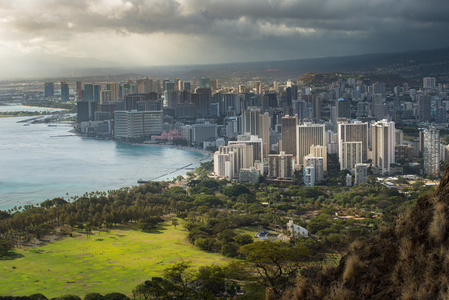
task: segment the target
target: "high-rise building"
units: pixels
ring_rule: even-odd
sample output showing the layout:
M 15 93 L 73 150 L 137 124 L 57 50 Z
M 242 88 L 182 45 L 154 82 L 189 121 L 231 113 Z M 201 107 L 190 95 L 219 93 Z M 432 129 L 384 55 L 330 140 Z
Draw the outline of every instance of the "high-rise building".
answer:
M 312 106 L 313 116 L 314 119 L 319 120 L 321 119 L 321 112 L 322 104 L 321 97 L 319 96 L 314 96 L 312 102 L 313 108 Z
M 313 187 L 315 184 L 315 168 L 313 164 L 311 163 L 310 163 L 304 166 L 304 172 L 303 176 L 304 180 L 304 186 L 309 187 Z
M 119 84 L 117 83 L 109 83 L 106 85 L 106 89 L 110 91 L 111 91 L 111 102 L 114 102 L 119 101 Z
M 282 137 L 280 150 L 288 154 L 292 154 L 294 159 L 296 156 L 296 128 L 298 125 L 298 116 L 296 115 L 292 117 L 288 115 L 281 118 L 281 135 Z
M 148 138 L 152 135 L 157 135 L 162 133 L 163 117 L 163 111 L 141 111 L 133 110 L 131 111 L 115 111 L 115 138 L 120 139 L 144 139 Z
M 323 159 L 323 170 L 326 174 L 327 172 L 327 160 L 328 148 L 327 146 L 313 145 L 311 146 L 310 147 L 310 155 L 314 155 L 316 157 L 322 157 Z M 327 134 L 326 135 L 327 137 Z M 325 139 L 326 141 L 326 138 Z
M 299 120 L 303 120 L 309 117 L 308 113 L 307 104 L 305 101 L 299 100 L 295 100 L 297 101 L 293 101 L 293 108 L 292 106 L 293 111 L 293 115 L 297 115 Z
M 350 119 L 351 117 L 351 101 L 348 99 L 340 98 L 336 101 L 337 119 L 345 118 Z
M 241 115 L 241 98 L 239 94 L 232 93 L 218 94 L 217 92 L 216 96 L 220 98 L 219 100 L 221 104 L 220 109 L 221 112 L 223 112 L 222 114 L 228 117 L 239 115 Z
M 219 161 L 221 160 L 224 164 L 225 174 L 222 173 L 223 165 L 218 164 L 214 166 L 214 173 L 221 177 L 227 177 L 230 179 L 238 178 L 239 176 L 240 169 L 245 168 L 245 169 L 253 167 L 254 162 L 252 145 L 244 144 L 235 144 L 231 145 L 219 147 L 219 150 L 215 152 L 214 157 L 215 162 L 215 155 L 229 155 L 229 157 L 218 157 L 217 160 Z
M 355 165 L 355 183 L 356 185 L 367 182 L 368 172 L 369 164 L 359 163 Z
M 111 102 L 111 94 L 112 94 L 110 90 L 101 90 L 100 95 L 100 104 L 107 104 Z
M 362 142 L 358 141 L 356 142 L 341 142 L 340 145 L 339 153 L 340 165 L 340 170 L 350 170 L 354 169 L 355 165 L 359 163 L 362 163 Z
M 424 130 L 424 156 L 423 154 L 424 162 L 424 170 L 426 174 L 431 176 L 438 177 L 440 173 L 440 160 L 441 162 L 440 155 L 441 155 L 440 150 L 440 132 L 433 127 L 428 128 Z
M 44 95 L 46 98 L 53 97 L 54 97 L 54 83 L 52 82 L 48 82 L 44 84 Z
M 283 151 L 280 151 L 280 154 L 268 154 L 268 177 L 275 178 L 292 178 L 294 174 L 294 158 L 292 154 L 287 154 Z
M 423 80 L 423 88 L 426 89 L 432 89 L 436 87 L 436 81 L 435 77 L 424 77 Z
M 417 94 L 418 102 L 418 112 L 419 120 L 422 122 L 429 122 L 431 119 L 431 99 L 430 95 L 420 94 L 418 96 Z
M 264 144 L 262 139 L 255 135 L 249 135 L 245 134 L 247 135 L 239 135 L 237 141 L 230 141 L 228 142 L 228 146 L 236 144 L 240 144 L 244 143 L 245 144 L 252 145 L 253 147 L 253 155 L 254 161 L 256 161 L 263 162 L 264 152 L 265 154 L 264 148 Z
M 312 186 L 319 182 L 323 181 L 324 177 L 323 161 L 323 157 L 317 157 L 314 155 L 309 154 L 309 155 L 304 156 L 304 162 L 303 160 L 304 170 L 304 182 L 307 187 L 307 182 L 313 182 Z M 311 167 L 313 168 L 313 172 L 311 174 L 313 174 L 313 179 L 307 178 L 307 180 L 306 181 L 306 177 L 310 172 L 310 170 L 307 170 Z
M 371 125 L 372 131 L 372 159 L 373 167 L 379 168 L 382 175 L 386 175 L 390 174 L 390 164 L 395 162 L 395 123 L 387 120 L 383 120 L 375 123 Z
M 210 89 L 210 82 L 209 78 L 204 78 L 204 77 L 200 79 L 200 89 Z
M 251 135 L 256 135 L 262 139 L 264 144 L 264 158 L 268 157 L 270 143 L 269 138 L 270 118 L 268 113 L 260 114 L 260 107 L 249 107 L 249 109 L 242 112 L 242 134 L 248 133 Z
M 211 94 L 211 90 L 208 88 L 200 88 L 196 90 L 196 94 L 198 95 L 198 103 L 199 107 L 198 114 L 201 117 L 209 117 L 210 115 Z
M 340 153 L 344 142 L 361 142 L 361 149 L 362 153 L 361 162 L 367 161 L 368 157 L 368 123 L 363 123 L 358 121 L 351 123 L 338 123 L 337 131 L 338 141 L 338 148 Z M 340 164 L 342 164 L 343 158 L 341 153 L 339 156 Z M 344 168 L 340 170 L 347 169 L 348 168 Z M 349 169 L 351 169 L 355 166 L 353 166 Z
M 93 87 L 93 101 L 96 102 L 100 102 L 101 85 L 97 84 L 94 84 Z
M 297 126 L 296 147 L 297 147 L 296 164 L 299 165 L 303 165 L 304 157 L 310 153 L 310 148 L 312 145 L 319 146 L 326 146 L 325 135 L 325 128 L 324 124 L 317 124 L 305 123 L 307 124 Z
M 67 82 L 61 82 L 61 101 L 64 102 L 68 102 L 69 100 L 69 86 Z
M 84 84 L 84 101 L 89 102 L 89 101 L 93 101 L 93 84 Z
M 76 81 L 76 92 L 78 99 L 79 100 L 80 100 L 84 99 L 82 83 L 81 81 Z

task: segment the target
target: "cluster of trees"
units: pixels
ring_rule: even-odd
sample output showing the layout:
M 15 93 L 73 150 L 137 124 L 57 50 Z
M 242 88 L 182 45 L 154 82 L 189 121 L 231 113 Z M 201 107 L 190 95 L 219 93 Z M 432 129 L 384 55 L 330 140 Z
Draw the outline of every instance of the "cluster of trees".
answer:
M 80 296 L 71 294 L 67 294 L 59 297 L 47 298 L 44 294 L 39 293 L 28 296 L 0 296 L 0 300 L 82 300 Z M 103 295 L 99 293 L 90 293 L 85 295 L 83 299 L 86 300 L 130 300 L 129 297 L 121 293 L 114 292 Z
M 187 190 L 176 186 L 170 188 L 167 182 L 153 183 L 106 192 L 95 192 L 67 200 L 60 198 L 45 201 L 38 206 L 28 206 L 0 212 L 0 255 L 7 255 L 13 245 L 25 242 L 32 237 L 39 237 L 57 230 L 67 234 L 75 228 L 84 230 L 88 236 L 93 230 L 109 229 L 118 224 L 135 223 L 141 230 L 149 232 L 156 230 L 169 214 L 184 219 L 184 227 L 189 231 L 187 240 L 204 251 L 220 252 L 227 257 L 241 257 L 246 262 L 237 268 L 209 266 L 197 270 L 187 263 L 175 264 L 165 272 L 163 277 L 154 277 L 136 287 L 133 293 L 136 298 L 180 299 L 187 293 L 191 299 L 207 299 L 232 297 L 238 288 L 237 283 L 250 295 L 252 284 L 263 286 L 276 297 L 293 284 L 301 270 L 310 270 L 324 260 L 324 253 L 342 251 L 354 240 L 375 235 L 382 224 L 392 224 L 396 213 L 408 207 L 418 193 L 403 194 L 378 184 L 375 180 L 351 188 L 334 186 L 304 187 L 261 183 L 240 185 L 223 180 L 218 181 L 207 178 L 209 165 L 205 166 L 186 176 L 190 177 Z M 306 229 L 318 239 L 294 238 L 287 242 L 253 242 L 253 237 L 247 234 L 238 234 L 235 229 L 246 226 L 274 229 L 288 235 L 285 224 L 290 220 Z M 344 219 L 338 218 L 342 214 L 357 217 Z M 174 227 L 180 223 L 171 217 Z M 208 274 L 212 281 L 207 281 L 204 274 Z

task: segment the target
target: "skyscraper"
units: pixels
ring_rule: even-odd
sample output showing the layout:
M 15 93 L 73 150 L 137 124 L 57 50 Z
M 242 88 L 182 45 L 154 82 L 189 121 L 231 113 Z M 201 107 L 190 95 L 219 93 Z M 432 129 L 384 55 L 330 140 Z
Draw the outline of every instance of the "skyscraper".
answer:
M 84 84 L 84 101 L 89 102 L 89 101 L 93 101 L 93 84 Z
M 297 149 L 296 162 L 297 165 L 303 165 L 304 157 L 310 153 L 310 148 L 312 145 L 319 146 L 326 146 L 325 135 L 325 126 L 322 124 L 317 124 L 305 123 L 307 124 L 297 126 L 297 130 L 296 145 Z
M 105 86 L 107 86 L 107 90 L 111 91 L 111 101 L 114 102 L 119 101 L 119 84 L 117 83 L 109 83 Z
M 429 95 L 419 94 L 421 95 L 417 95 L 418 101 L 418 107 L 419 111 L 418 112 L 419 120 L 422 122 L 429 122 L 431 118 L 431 98 Z
M 353 123 L 338 123 L 337 131 L 338 137 L 338 143 L 339 153 L 340 153 L 344 142 L 361 142 L 361 146 L 362 156 L 360 162 L 367 161 L 368 157 L 368 123 L 363 123 L 358 121 Z M 340 164 L 342 164 L 343 159 L 341 153 L 339 156 Z M 354 167 L 352 165 L 351 169 Z
M 296 126 L 298 126 L 298 115 L 291 117 L 287 115 L 281 118 L 281 133 L 282 137 L 281 142 L 281 151 L 283 151 L 287 154 L 292 154 L 295 159 L 297 151 L 296 146 Z
M 48 82 L 44 84 L 44 95 L 46 98 L 53 97 L 54 97 L 54 83 L 52 82 Z
M 252 135 L 256 135 L 263 140 L 264 146 L 264 158 L 267 158 L 269 152 L 270 144 L 269 137 L 270 121 L 270 117 L 268 113 L 260 114 L 260 107 L 248 107 L 250 108 L 242 112 L 242 134 L 248 133 Z
M 65 82 L 61 82 L 61 101 L 64 102 L 68 102 L 69 100 L 69 85 Z
M 436 81 L 435 77 L 424 77 L 423 80 L 423 88 L 426 89 L 431 89 L 436 87 Z
M 395 162 L 395 123 L 387 120 L 383 120 L 372 124 L 372 160 L 373 166 L 380 168 L 381 175 L 386 175 L 390 174 L 390 164 Z
M 424 170 L 426 174 L 431 176 L 438 177 L 440 172 L 440 134 L 439 130 L 436 130 L 434 126 L 424 130 L 424 156 L 423 154 L 424 162 Z
M 339 98 L 336 102 L 337 118 L 345 118 L 350 119 L 351 117 L 351 102 L 349 99 Z
M 97 84 L 94 84 L 93 87 L 93 100 L 94 102 L 98 102 L 99 104 L 100 100 L 100 95 L 101 89 L 101 85 Z

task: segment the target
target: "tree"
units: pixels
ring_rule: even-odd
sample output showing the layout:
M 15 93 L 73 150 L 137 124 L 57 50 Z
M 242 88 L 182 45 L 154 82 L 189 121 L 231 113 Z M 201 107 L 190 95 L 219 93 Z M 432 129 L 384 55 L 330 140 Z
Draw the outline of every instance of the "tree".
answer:
M 101 294 L 97 293 L 89 293 L 85 295 L 84 300 L 102 300 L 103 298 L 103 296 Z
M 0 239 L 0 253 L 5 256 L 7 255 L 9 250 L 13 249 L 13 247 L 12 243 L 1 238 Z
M 179 225 L 178 219 L 174 218 L 172 220 L 172 224 L 175 228 L 176 230 L 176 226 Z
M 164 222 L 164 220 L 160 217 L 148 217 L 142 221 L 138 224 L 138 227 L 143 230 L 141 231 L 148 232 L 155 230 L 159 225 L 160 224 Z
M 151 295 L 151 286 L 144 283 L 142 283 L 135 287 L 132 292 L 133 294 L 134 299 L 140 299 L 140 300 L 144 299 L 144 300 L 148 299 Z
M 243 234 L 235 237 L 234 239 L 236 243 L 242 246 L 248 244 L 253 243 L 253 237 L 248 234 Z
M 259 283 L 272 291 L 275 297 L 279 297 L 284 290 L 295 285 L 296 279 L 302 265 L 307 261 L 311 260 L 311 251 L 307 247 L 300 245 L 293 245 L 277 242 L 263 241 L 246 245 L 241 248 L 242 254 L 246 256 L 247 261 L 247 265 L 251 272 L 257 274 L 256 279 Z
M 130 300 L 130 298 L 125 295 L 121 293 L 110 293 L 103 296 L 103 300 Z

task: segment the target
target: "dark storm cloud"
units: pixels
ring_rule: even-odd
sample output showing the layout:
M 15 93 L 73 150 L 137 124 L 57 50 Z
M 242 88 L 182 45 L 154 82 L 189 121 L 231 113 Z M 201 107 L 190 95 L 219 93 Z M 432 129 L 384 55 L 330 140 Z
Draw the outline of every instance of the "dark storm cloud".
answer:
M 209 0 L 75 0 L 6 1 L 0 0 L 0 17 L 8 21 L 3 23 L 4 27 L 14 33 L 16 38 L 25 38 L 40 37 L 48 41 L 68 40 L 72 36 L 88 33 L 106 33 L 115 32 L 118 38 L 135 34 L 142 35 L 150 35 L 156 33 L 166 34 L 168 39 L 181 35 L 196 38 L 196 43 L 213 43 L 218 52 L 226 52 L 230 56 L 239 56 L 252 51 L 255 58 L 267 59 L 271 52 L 275 51 L 289 57 L 303 57 L 365 53 L 370 52 L 442 47 L 447 45 L 446 37 L 449 30 L 449 1 L 445 0 Z M 229 50 L 218 49 L 223 47 Z

